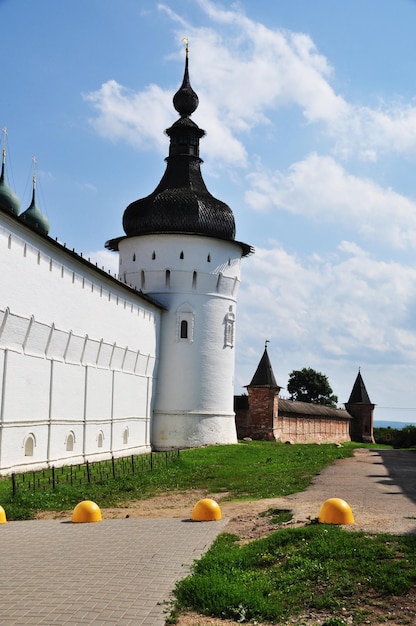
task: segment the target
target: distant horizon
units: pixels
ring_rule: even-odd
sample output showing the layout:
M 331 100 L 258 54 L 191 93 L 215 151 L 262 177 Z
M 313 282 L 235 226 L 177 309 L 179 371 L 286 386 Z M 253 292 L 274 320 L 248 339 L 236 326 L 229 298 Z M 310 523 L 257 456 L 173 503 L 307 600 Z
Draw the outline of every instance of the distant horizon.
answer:
M 395 420 L 374 420 L 374 424 L 373 422 L 374 427 L 382 427 L 386 424 L 394 428 L 400 429 L 398 427 L 399 424 L 401 427 L 408 426 L 416 426 L 416 424 L 412 422 L 401 421 Z

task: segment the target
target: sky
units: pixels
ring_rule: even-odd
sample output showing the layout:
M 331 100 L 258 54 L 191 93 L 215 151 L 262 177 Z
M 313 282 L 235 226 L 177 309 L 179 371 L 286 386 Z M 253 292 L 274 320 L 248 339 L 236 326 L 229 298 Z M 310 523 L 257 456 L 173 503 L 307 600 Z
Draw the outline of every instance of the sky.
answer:
M 241 393 L 252 378 L 266 341 L 275 376 L 285 398 L 289 373 L 309 366 L 325 374 L 341 405 L 348 400 L 359 367 L 375 409 L 375 419 L 416 423 L 416 47 L 416 1 L 410 0 L 249 0 L 230 2 L 211 0 L 74 0 L 70 2 L 0 0 L 1 54 L 0 127 L 7 127 L 7 179 L 22 201 L 22 211 L 30 205 L 32 172 L 36 155 L 37 201 L 51 223 L 51 236 L 116 273 L 118 256 L 103 249 L 106 240 L 123 234 L 121 219 L 124 209 L 131 202 L 152 192 L 164 172 L 169 140 L 163 132 L 178 118 L 171 101 L 183 78 L 185 36 L 189 41 L 191 83 L 201 102 L 192 119 L 208 133 L 201 141 L 202 172 L 209 191 L 232 207 L 237 224 L 237 239 L 255 246 L 255 254 L 242 260 L 242 280 L 238 300 L 235 391 Z

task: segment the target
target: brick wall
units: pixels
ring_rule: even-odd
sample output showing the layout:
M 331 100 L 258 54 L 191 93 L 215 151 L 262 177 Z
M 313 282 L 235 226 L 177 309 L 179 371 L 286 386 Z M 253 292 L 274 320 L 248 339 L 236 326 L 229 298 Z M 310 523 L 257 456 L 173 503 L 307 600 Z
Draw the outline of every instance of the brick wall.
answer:
M 303 443 L 338 443 L 350 441 L 350 415 L 345 411 L 296 402 L 281 401 L 280 404 L 291 409 L 286 411 L 279 407 L 279 397 L 275 389 L 264 387 L 250 387 L 248 396 L 240 396 L 235 398 L 235 406 L 237 435 L 239 439 L 246 437 L 259 440 L 273 440 L 282 442 Z

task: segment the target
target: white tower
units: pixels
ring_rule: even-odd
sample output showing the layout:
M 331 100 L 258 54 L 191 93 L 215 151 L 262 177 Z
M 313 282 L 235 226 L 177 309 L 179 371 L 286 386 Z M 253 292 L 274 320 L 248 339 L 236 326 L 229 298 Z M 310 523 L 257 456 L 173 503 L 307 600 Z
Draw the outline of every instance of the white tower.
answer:
M 189 82 L 187 53 L 183 84 L 173 98 L 173 103 L 181 118 L 165 131 L 171 139 L 165 174 L 154 192 L 128 206 L 122 219 L 126 236 L 108 241 L 105 247 L 119 251 L 120 261 L 119 273 L 123 280 L 160 302 L 167 308 L 162 317 L 159 372 L 152 422 L 152 445 L 155 450 L 194 447 L 206 445 L 237 443 L 233 404 L 236 301 L 240 278 L 241 258 L 253 251 L 249 245 L 235 241 L 235 223 L 231 209 L 208 192 L 200 172 L 199 141 L 206 133 L 189 118 L 198 106 L 198 99 Z

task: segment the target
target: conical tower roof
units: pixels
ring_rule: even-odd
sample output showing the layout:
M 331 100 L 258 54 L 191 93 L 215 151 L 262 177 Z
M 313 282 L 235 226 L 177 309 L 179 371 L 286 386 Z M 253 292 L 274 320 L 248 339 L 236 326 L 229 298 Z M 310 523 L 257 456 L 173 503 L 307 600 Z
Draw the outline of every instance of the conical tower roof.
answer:
M 280 389 L 276 381 L 268 354 L 267 345 L 266 345 L 265 349 L 256 371 L 248 387 L 267 387 Z
M 166 132 L 170 140 L 169 155 L 166 159 L 167 166 L 164 175 L 155 190 L 146 197 L 132 202 L 126 209 L 123 216 L 123 227 L 127 237 L 132 237 L 150 234 L 190 234 L 206 236 L 231 241 L 235 241 L 235 223 L 232 210 L 228 205 L 214 197 L 208 190 L 203 180 L 200 168 L 202 160 L 199 156 L 199 141 L 206 133 L 190 117 L 198 107 L 199 100 L 197 95 L 191 86 L 189 76 L 189 63 L 187 50 L 183 82 L 173 98 L 173 105 L 181 117 Z M 121 237 L 107 242 L 106 247 L 116 251 Z M 242 246 L 243 256 L 253 251 L 250 245 L 239 242 L 235 242 Z
M 360 371 L 359 371 L 356 379 L 349 399 L 347 404 L 372 404 L 368 394 L 363 380 Z

